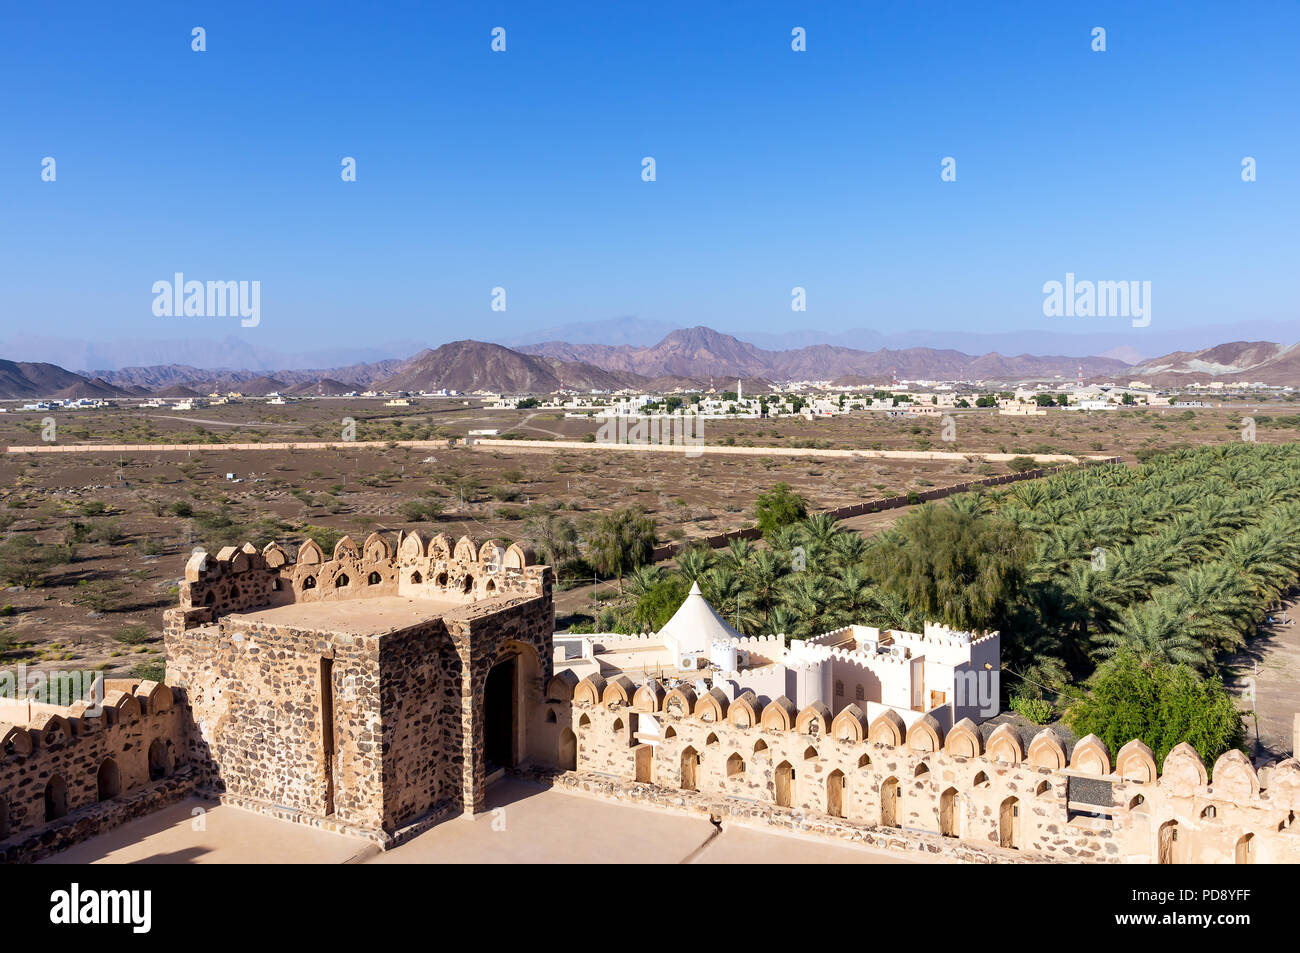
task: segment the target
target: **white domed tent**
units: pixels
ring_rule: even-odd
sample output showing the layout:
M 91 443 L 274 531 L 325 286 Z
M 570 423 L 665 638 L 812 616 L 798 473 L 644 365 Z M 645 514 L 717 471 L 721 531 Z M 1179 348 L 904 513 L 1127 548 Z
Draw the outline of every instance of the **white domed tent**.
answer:
M 700 659 L 711 659 L 715 652 L 721 656 L 716 662 L 726 669 L 735 669 L 736 653 L 731 643 L 745 637 L 724 620 L 704 598 L 698 584 L 694 582 L 687 597 L 672 618 L 664 625 L 659 634 L 665 645 L 672 653 L 679 667 L 696 669 Z M 723 650 L 718 652 L 714 646 L 718 646 Z

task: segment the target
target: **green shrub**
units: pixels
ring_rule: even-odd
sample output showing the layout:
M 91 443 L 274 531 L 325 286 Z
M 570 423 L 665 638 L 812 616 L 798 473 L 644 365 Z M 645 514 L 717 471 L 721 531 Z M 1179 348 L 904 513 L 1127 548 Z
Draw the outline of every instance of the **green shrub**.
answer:
M 1051 703 L 1043 699 L 1020 696 L 1013 696 L 1010 700 L 1010 707 L 1031 722 L 1037 725 L 1045 725 L 1053 719 L 1055 711 Z
M 161 662 L 144 662 L 135 666 L 130 673 L 131 677 L 161 683 L 165 683 L 165 665 Z
M 1212 764 L 1222 753 L 1243 743 L 1244 731 L 1241 716 L 1218 677 L 1203 678 L 1187 665 L 1142 661 L 1131 651 L 1122 651 L 1099 667 L 1089 683 L 1090 693 L 1072 704 L 1065 713 L 1066 724 L 1079 735 L 1096 734 L 1114 753 L 1135 737 L 1150 746 L 1159 765 L 1175 745 L 1184 741 L 1192 745 L 1206 765 Z
M 766 493 L 758 495 L 755 510 L 759 530 L 765 537 L 781 527 L 800 522 L 807 516 L 807 501 L 784 482 L 778 482 Z
M 113 637 L 117 641 L 126 645 L 140 645 L 154 640 L 155 636 L 147 626 L 141 625 L 132 625 L 121 628 Z
M 437 518 L 443 510 L 443 504 L 439 498 L 425 498 L 418 500 L 409 500 L 401 506 L 401 513 L 403 518 L 411 522 L 428 522 Z

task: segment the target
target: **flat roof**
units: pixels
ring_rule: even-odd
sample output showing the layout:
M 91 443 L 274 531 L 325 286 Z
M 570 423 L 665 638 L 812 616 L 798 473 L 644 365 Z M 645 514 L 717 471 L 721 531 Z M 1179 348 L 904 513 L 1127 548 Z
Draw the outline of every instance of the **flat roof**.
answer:
M 480 600 L 476 603 L 396 596 L 378 596 L 292 604 L 224 615 L 219 621 L 227 629 L 240 626 L 241 620 L 250 625 L 270 625 L 298 629 L 324 630 L 356 635 L 380 635 L 396 632 L 443 617 L 456 610 L 494 600 Z

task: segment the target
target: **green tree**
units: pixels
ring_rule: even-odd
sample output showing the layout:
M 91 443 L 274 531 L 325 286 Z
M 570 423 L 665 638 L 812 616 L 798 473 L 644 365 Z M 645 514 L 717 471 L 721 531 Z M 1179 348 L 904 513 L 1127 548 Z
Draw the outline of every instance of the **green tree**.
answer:
M 1161 764 L 1174 746 L 1186 740 L 1208 766 L 1224 752 L 1244 743 L 1243 719 L 1217 677 L 1203 678 L 1189 666 L 1158 662 L 1144 662 L 1135 652 L 1122 651 L 1098 668 L 1089 684 L 1090 692 L 1069 706 L 1063 720 L 1077 735 L 1096 734 L 1113 754 L 1134 737 L 1151 747 L 1157 764 Z
M 72 546 L 41 545 L 30 535 L 19 534 L 0 543 L 0 580 L 7 584 L 29 587 L 39 586 L 49 570 L 60 564 L 70 562 L 72 557 Z
M 573 521 L 550 510 L 542 515 L 529 518 L 524 525 L 525 535 L 530 540 L 535 551 L 543 563 L 557 568 L 566 561 L 574 558 L 578 553 L 578 531 Z
M 676 574 L 671 574 L 657 580 L 639 595 L 633 613 L 633 618 L 641 628 L 657 632 L 665 625 L 681 605 L 688 593 L 689 587 L 684 578 Z
M 657 539 L 655 521 L 638 508 L 628 507 L 598 517 L 587 532 L 587 561 L 601 574 L 617 577 L 622 592 L 622 576 L 628 571 L 650 561 Z
M 758 528 L 765 537 L 778 528 L 800 522 L 807 517 L 807 502 L 803 497 L 793 491 L 787 482 L 778 482 L 766 493 L 758 495 L 755 509 Z
M 1010 523 L 992 516 L 978 516 L 949 507 L 926 504 L 904 519 L 883 539 L 872 560 L 883 588 L 892 593 L 915 614 L 964 630 L 988 630 L 1000 627 L 1012 603 L 1017 601 L 1033 551 L 1032 540 Z

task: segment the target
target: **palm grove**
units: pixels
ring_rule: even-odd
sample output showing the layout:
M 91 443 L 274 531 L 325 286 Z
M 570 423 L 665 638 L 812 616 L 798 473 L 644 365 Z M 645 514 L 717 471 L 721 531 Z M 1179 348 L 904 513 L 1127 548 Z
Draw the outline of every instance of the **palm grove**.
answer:
M 1161 759 L 1175 743 L 1188 739 L 1207 761 L 1243 740 L 1242 719 L 1214 671 L 1226 656 L 1240 649 L 1300 575 L 1300 444 L 1239 444 L 1172 451 L 1138 466 L 1106 465 L 1073 470 L 999 491 L 964 494 L 914 510 L 887 532 L 868 540 L 823 514 L 808 515 L 806 502 L 781 483 L 759 498 L 756 508 L 761 541 L 733 540 L 725 549 L 686 548 L 671 569 L 647 564 L 654 544 L 654 523 L 632 510 L 601 517 L 582 534 L 554 516 L 531 528 L 538 548 L 558 565 L 583 563 L 619 580 L 621 593 L 589 627 L 601 631 L 657 631 L 697 581 L 708 600 L 741 632 L 802 638 L 852 623 L 919 631 L 928 619 L 966 630 L 1001 630 L 1007 704 L 1039 724 L 1061 717 L 1076 733 L 1096 733 L 1114 750 L 1135 736 L 1147 742 Z

